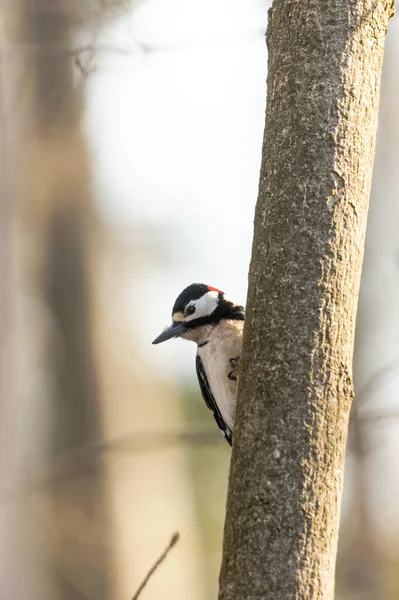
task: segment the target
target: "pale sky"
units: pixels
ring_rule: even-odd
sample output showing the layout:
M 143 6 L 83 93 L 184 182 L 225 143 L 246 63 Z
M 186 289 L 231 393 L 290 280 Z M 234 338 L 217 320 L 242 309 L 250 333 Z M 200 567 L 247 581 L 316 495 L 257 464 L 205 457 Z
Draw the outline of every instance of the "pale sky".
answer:
M 256 200 L 264 121 L 267 55 L 265 41 L 268 3 L 264 0 L 205 0 L 200 3 L 189 0 L 145 0 L 137 5 L 130 15 L 113 24 L 98 39 L 99 46 L 113 47 L 117 51 L 98 54 L 96 70 L 87 81 L 88 103 L 85 124 L 89 139 L 95 177 L 95 191 L 102 213 L 117 228 L 134 237 L 139 244 L 154 244 L 148 237 L 147 228 L 154 230 L 161 258 L 158 264 L 145 268 L 139 294 L 133 296 L 130 316 L 147 358 L 166 371 L 176 357 L 184 372 L 193 369 L 194 346 L 189 352 L 186 342 L 179 340 L 154 348 L 150 342 L 169 321 L 173 302 L 182 289 L 196 280 L 221 288 L 230 296 L 245 304 L 254 210 Z M 137 273 L 132 273 L 132 285 L 137 282 Z

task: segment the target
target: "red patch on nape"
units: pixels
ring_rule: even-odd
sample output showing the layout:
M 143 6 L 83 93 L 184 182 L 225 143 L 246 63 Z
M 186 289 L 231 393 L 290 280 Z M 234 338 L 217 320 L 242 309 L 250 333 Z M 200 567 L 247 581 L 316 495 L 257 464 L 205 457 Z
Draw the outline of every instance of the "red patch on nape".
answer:
M 222 291 L 217 288 L 210 286 L 208 286 L 208 291 L 214 291 L 220 293 L 222 293 Z

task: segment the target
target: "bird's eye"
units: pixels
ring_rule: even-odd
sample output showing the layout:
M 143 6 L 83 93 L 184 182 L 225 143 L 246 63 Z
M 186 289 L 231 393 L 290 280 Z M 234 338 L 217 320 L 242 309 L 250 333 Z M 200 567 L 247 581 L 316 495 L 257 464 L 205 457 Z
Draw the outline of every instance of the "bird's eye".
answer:
M 185 315 L 188 316 L 194 314 L 195 310 L 195 306 L 194 305 L 190 305 L 186 308 L 185 313 Z

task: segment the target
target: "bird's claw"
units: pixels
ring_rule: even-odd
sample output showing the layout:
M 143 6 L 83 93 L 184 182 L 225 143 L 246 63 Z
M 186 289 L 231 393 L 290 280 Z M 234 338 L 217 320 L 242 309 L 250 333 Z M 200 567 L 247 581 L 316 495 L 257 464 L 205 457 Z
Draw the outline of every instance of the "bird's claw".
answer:
M 235 357 L 237 358 L 233 358 L 229 359 L 229 363 L 233 370 L 232 371 L 228 373 L 228 376 L 229 380 L 236 381 L 237 381 L 237 368 L 239 361 L 239 357 Z
M 230 358 L 229 361 L 230 366 L 234 369 L 236 369 L 238 365 L 240 357 L 235 357 L 237 358 Z

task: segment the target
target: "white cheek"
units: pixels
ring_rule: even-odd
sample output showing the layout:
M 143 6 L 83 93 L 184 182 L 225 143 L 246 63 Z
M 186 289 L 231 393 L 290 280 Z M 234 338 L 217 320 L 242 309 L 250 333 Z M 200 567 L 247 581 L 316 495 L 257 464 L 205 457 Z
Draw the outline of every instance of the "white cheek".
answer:
M 218 297 L 218 292 L 212 291 L 202 296 L 201 298 L 194 302 L 190 303 L 196 307 L 196 311 L 191 315 L 185 318 L 185 321 L 189 321 L 195 319 L 211 315 L 217 307 L 219 302 Z

